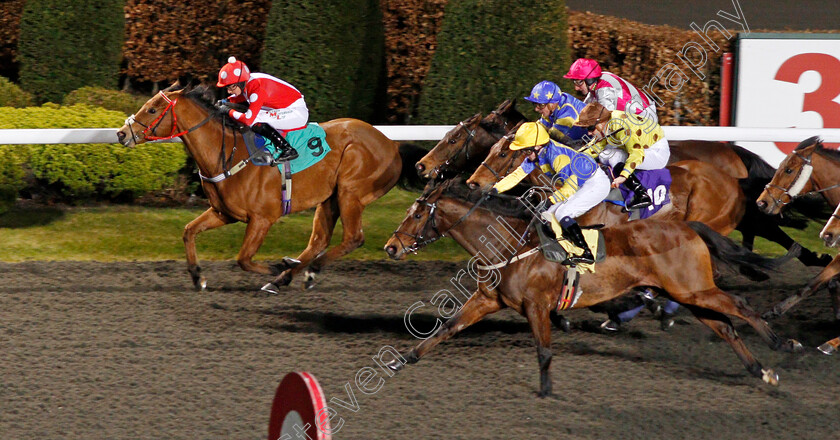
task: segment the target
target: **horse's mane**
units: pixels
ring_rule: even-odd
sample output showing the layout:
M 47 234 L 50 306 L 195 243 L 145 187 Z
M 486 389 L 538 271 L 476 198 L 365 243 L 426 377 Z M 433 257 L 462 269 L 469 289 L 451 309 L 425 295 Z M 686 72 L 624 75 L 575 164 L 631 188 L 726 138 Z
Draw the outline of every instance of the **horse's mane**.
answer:
M 483 202 L 480 207 L 496 214 L 525 221 L 530 221 L 534 214 L 527 209 L 525 205 L 514 197 L 502 196 L 492 196 Z M 427 187 L 426 191 L 429 192 L 442 187 L 442 195 L 473 204 L 477 203 L 487 194 L 479 190 L 470 190 L 461 177 L 456 177 L 442 182 L 436 185 Z
M 730 144 L 732 149 L 739 157 L 748 171 L 748 179 L 761 180 L 760 189 L 755 195 L 757 198 L 765 184 L 769 182 L 773 177 L 776 171 L 774 167 L 773 167 L 758 155 L 740 146 L 734 144 Z
M 214 93 L 207 85 L 201 85 L 193 87 L 181 86 L 173 90 L 165 90 L 170 91 L 184 90 L 182 97 L 186 98 L 200 107 L 209 113 L 214 115 L 214 118 L 228 126 L 236 127 L 243 125 L 232 118 L 226 113 L 219 112 L 213 104 L 215 98 Z M 176 87 L 177 84 L 170 87 Z

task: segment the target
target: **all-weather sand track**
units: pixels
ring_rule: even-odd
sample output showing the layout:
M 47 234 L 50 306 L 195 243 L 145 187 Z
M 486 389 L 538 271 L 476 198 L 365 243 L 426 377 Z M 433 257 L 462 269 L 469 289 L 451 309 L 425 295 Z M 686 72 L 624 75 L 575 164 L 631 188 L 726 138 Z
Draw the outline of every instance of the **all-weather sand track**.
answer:
M 664 333 L 646 311 L 617 334 L 601 334 L 597 324 L 605 317 L 585 310 L 568 314 L 573 324 L 572 333 L 552 332 L 554 397 L 537 399 L 538 373 L 535 347 L 526 320 L 511 312 L 501 312 L 435 349 L 421 361 L 390 377 L 371 359 L 386 345 L 405 351 L 417 343 L 404 327 L 404 313 L 421 300 L 411 319 L 419 331 L 431 329 L 438 310 L 430 301 L 440 289 L 454 290 L 449 282 L 465 263 L 342 261 L 324 271 L 314 290 L 300 291 L 298 282 L 278 296 L 257 291 L 266 278 L 240 271 L 233 262 L 204 263 L 209 282 L 208 292 L 194 292 L 183 261 L 131 263 L 47 262 L 0 264 L 0 437 L 8 439 L 266 439 L 269 411 L 277 383 L 289 371 L 309 371 L 318 378 L 337 416 L 332 421 L 336 439 L 734 439 L 837 439 L 840 431 L 840 358 L 821 355 L 813 347 L 840 334 L 840 328 L 833 323 L 827 296 L 821 293 L 771 323 L 781 336 L 800 339 L 808 348 L 804 354 L 776 353 L 767 348 L 749 326 L 736 321 L 737 329 L 762 363 L 780 373 L 780 387 L 772 387 L 749 375 L 726 344 L 687 313 L 679 313 L 675 327 Z M 727 290 L 743 296 L 761 312 L 805 284 L 818 270 L 792 262 L 770 280 L 756 284 L 731 273 L 719 283 Z M 372 371 L 380 372 L 366 386 L 379 389 L 367 395 L 355 384 Z

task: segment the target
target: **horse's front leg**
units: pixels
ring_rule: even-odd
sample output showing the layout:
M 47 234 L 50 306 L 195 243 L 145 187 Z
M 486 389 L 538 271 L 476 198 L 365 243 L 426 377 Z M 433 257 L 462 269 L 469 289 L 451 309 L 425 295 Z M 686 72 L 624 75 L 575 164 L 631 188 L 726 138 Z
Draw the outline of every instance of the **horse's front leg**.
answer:
M 243 270 L 268 275 L 274 273 L 267 265 L 255 262 L 252 259 L 259 249 L 273 223 L 274 222 L 265 217 L 253 216 L 248 221 L 242 246 L 237 256 L 237 263 Z
M 765 319 L 769 319 L 780 316 L 785 313 L 791 308 L 802 300 L 812 295 L 830 281 L 840 274 L 840 256 L 833 259 L 816 277 L 809 282 L 807 286 L 803 288 L 798 292 L 775 305 L 770 311 L 766 312 L 761 316 Z
M 497 312 L 504 306 L 495 295 L 491 297 L 480 291 L 476 291 L 455 315 L 438 328 L 434 335 L 425 340 L 405 355 L 406 363 L 412 364 L 417 362 L 420 358 L 437 345 L 453 336 L 462 330 L 477 322 L 487 315 Z M 404 364 L 396 360 L 388 364 L 391 369 L 397 371 L 403 368 Z
M 223 226 L 234 221 L 233 219 L 214 209 L 210 208 L 186 225 L 183 234 L 183 239 L 185 247 L 188 266 L 188 271 L 197 290 L 202 290 L 206 288 L 206 278 L 201 273 L 201 269 L 198 264 L 195 240 L 195 237 L 201 232 Z
M 524 308 L 526 316 L 530 325 L 535 339 L 540 373 L 540 389 L 538 393 L 538 397 L 546 397 L 552 394 L 552 383 L 550 373 L 550 366 L 552 357 L 551 346 L 551 321 L 549 317 L 550 311 L 547 307 L 541 307 L 536 304 L 526 304 Z

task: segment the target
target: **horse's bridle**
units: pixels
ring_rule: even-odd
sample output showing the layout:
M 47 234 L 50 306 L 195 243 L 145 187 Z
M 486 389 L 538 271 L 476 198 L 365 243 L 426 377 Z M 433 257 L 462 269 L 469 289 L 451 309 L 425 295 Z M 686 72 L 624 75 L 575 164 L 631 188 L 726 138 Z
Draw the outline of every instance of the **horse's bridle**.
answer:
M 406 252 L 415 253 L 422 248 L 444 237 L 447 233 L 465 220 L 486 200 L 491 196 L 487 194 L 480 199 L 458 220 L 451 225 L 446 231 L 440 232 L 437 227 L 437 223 L 435 217 L 437 210 L 437 199 L 433 202 L 428 202 L 428 198 L 423 197 L 416 199 L 416 203 L 421 203 L 430 208 L 429 213 L 419 233 L 415 235 L 403 232 L 398 229 L 393 232 L 394 236 Z M 414 240 L 414 244 L 410 246 L 406 246 L 400 238 L 400 234 Z M 425 238 L 430 228 L 437 236 Z
M 177 98 L 173 100 L 166 96 L 162 90 L 158 93 L 168 104 L 157 118 L 147 125 L 137 120 L 134 114 L 130 115 L 124 123 L 128 126 L 133 139 L 138 139 L 131 126 L 134 122 L 145 128 L 142 132 L 146 140 L 166 140 L 185 135 L 199 128 L 207 123 L 214 116 L 211 111 L 207 117 L 196 125 L 186 130 L 176 133 L 177 127 L 177 115 L 174 111 L 174 107 L 177 103 Z M 171 113 L 171 130 L 169 135 L 165 136 L 157 136 L 155 132 L 165 116 L 171 110 L 173 110 Z
M 840 187 L 840 183 L 821 189 L 816 189 L 806 193 L 800 194 L 805 185 L 811 178 L 813 170 L 812 159 L 815 150 L 814 149 L 807 158 L 794 149 L 793 154 L 805 163 L 800 169 L 789 188 L 784 188 L 780 186 L 769 183 L 765 185 L 765 190 L 767 190 L 767 194 L 776 206 L 783 207 L 791 203 L 797 198 L 813 194 L 819 194 L 835 188 Z M 775 189 L 781 191 L 781 195 L 777 198 L 772 195 L 769 189 Z M 787 201 L 782 200 L 787 195 Z M 816 182 L 814 182 L 814 187 L 817 187 Z
M 470 143 L 475 136 L 477 130 L 470 130 L 462 120 L 457 126 L 466 131 L 467 135 L 465 140 L 461 147 L 457 151 L 457 152 L 435 168 L 439 176 L 450 165 L 463 154 L 465 155 L 465 160 L 470 161 L 469 147 Z
M 525 150 L 511 150 L 512 155 L 509 163 L 507 169 L 503 171 L 503 174 L 494 170 L 494 169 L 487 164 L 486 160 L 479 165 L 489 170 L 495 177 L 497 182 L 511 171 L 518 155 L 522 153 Z

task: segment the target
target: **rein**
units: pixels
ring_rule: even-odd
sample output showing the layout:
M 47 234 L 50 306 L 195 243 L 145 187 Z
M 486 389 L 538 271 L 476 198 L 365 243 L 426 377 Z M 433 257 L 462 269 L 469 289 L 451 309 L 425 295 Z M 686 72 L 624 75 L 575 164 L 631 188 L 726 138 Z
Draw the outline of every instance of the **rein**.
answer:
M 467 136 L 463 144 L 452 157 L 449 158 L 440 165 L 436 167 L 439 174 L 442 172 L 457 159 L 461 156 L 462 152 L 464 154 L 467 162 L 470 160 L 469 147 L 470 143 L 475 136 L 477 130 L 469 130 L 462 120 L 458 125 L 467 132 Z
M 483 197 L 469 209 L 467 213 L 454 223 L 445 232 L 440 232 L 437 228 L 435 217 L 437 210 L 437 201 L 430 203 L 424 199 L 417 199 L 416 202 L 422 202 L 431 209 L 426 221 L 417 235 L 409 234 L 398 230 L 400 229 L 395 230 L 393 234 L 407 252 L 415 253 L 422 248 L 446 236 L 444 235 L 464 221 L 487 200 L 491 197 L 489 193 Z M 399 237 L 401 234 L 414 240 L 414 245 L 410 246 L 406 246 Z M 429 228 L 429 224 L 437 236 L 426 239 L 425 236 Z
M 174 111 L 174 107 L 177 103 L 177 99 L 171 100 L 165 95 L 163 91 L 159 91 L 159 95 L 167 102 L 167 105 L 159 116 L 148 125 L 144 124 L 136 119 L 134 114 L 130 115 L 125 122 L 131 132 L 132 136 L 136 139 L 136 135 L 131 128 L 132 123 L 136 123 L 145 128 L 142 132 L 146 140 L 166 140 L 185 135 L 194 131 L 203 126 L 213 118 L 213 112 L 209 113 L 207 117 L 196 125 L 186 130 L 176 133 L 177 127 L 177 116 Z M 171 110 L 172 127 L 169 135 L 165 136 L 156 136 L 155 132 L 165 116 Z

